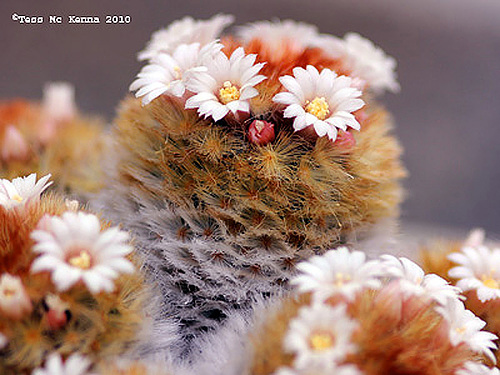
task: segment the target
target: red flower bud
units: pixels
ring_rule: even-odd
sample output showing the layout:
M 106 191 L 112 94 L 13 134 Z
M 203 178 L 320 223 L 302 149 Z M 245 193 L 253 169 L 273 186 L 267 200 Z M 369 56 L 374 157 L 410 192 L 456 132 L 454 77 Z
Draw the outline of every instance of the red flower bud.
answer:
M 353 136 L 351 132 L 347 131 L 339 130 L 334 145 L 342 149 L 348 150 L 352 149 L 356 145 L 356 141 Z
M 274 124 L 266 121 L 260 120 L 254 120 L 249 127 L 248 132 L 248 137 L 251 142 L 258 145 L 265 145 L 273 141 L 275 138 Z

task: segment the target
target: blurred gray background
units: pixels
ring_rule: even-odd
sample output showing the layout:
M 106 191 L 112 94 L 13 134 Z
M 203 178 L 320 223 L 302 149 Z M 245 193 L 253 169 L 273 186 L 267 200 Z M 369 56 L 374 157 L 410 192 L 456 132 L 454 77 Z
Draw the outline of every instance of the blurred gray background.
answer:
M 88 0 L 84 1 L 56 0 L 0 0 L 0 98 L 17 97 L 40 98 L 43 82 L 54 80 L 68 80 L 77 86 L 77 101 L 83 110 L 102 114 L 112 121 L 115 109 L 141 65 L 134 57 L 149 39 L 150 33 L 185 15 L 204 19 L 221 12 L 235 15 L 237 24 L 263 19 L 290 18 L 316 24 L 322 32 L 343 36 L 347 31 L 356 31 L 369 38 L 398 60 L 398 72 L 402 90 L 399 95 L 387 94 L 381 100 L 393 112 L 397 127 L 397 133 L 405 149 L 404 161 L 411 176 L 405 182 L 408 193 L 403 208 L 403 219 L 408 222 L 421 222 L 462 229 L 480 226 L 494 233 L 500 233 L 500 167 L 500 0 L 217 0 L 213 1 L 171 0 Z M 67 15 L 99 15 L 102 21 L 107 14 L 130 15 L 133 21 L 126 25 L 67 25 Z M 63 15 L 64 25 L 24 25 L 11 21 L 12 13 L 31 15 Z

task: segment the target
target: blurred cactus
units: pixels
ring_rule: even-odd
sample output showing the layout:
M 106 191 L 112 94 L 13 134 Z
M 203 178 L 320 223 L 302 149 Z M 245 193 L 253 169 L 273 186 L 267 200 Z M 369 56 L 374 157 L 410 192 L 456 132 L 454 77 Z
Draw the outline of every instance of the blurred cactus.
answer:
M 79 198 L 87 198 L 88 193 L 95 193 L 101 187 L 102 181 L 101 159 L 108 140 L 102 119 L 82 115 L 77 109 L 74 100 L 74 88 L 68 83 L 49 83 L 44 90 L 44 99 L 40 102 L 33 102 L 22 99 L 6 100 L 0 102 L 0 177 L 9 179 L 31 173 L 47 174 L 51 172 L 56 183 L 57 190 Z

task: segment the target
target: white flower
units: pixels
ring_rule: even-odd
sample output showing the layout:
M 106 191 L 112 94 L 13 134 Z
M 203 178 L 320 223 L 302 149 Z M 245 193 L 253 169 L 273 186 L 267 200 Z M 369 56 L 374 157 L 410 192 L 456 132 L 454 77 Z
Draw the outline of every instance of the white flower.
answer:
M 360 125 L 352 113 L 364 106 L 364 101 L 360 99 L 361 91 L 353 87 L 351 78 L 344 76 L 339 76 L 334 72 L 328 69 L 323 69 L 320 74 L 315 67 L 310 65 L 305 69 L 298 67 L 293 69 L 294 77 L 290 76 L 280 77 L 280 81 L 287 91 L 278 93 L 274 96 L 273 101 L 287 106 L 284 112 L 284 118 L 295 118 L 293 125 L 296 132 L 312 125 L 316 133 L 321 137 L 327 135 L 333 142 L 337 136 L 337 129 L 347 130 L 347 126 L 360 130 Z
M 69 120 L 73 118 L 76 113 L 75 94 L 75 90 L 74 86 L 66 82 L 55 82 L 51 83 L 47 83 L 44 88 L 43 103 L 43 110 L 48 118 L 56 122 Z
M 460 292 L 459 288 L 452 286 L 444 279 L 434 274 L 425 274 L 422 268 L 415 263 L 405 257 L 397 258 L 391 255 L 381 255 L 383 265 L 388 276 L 399 279 L 401 289 L 405 295 L 411 295 L 424 296 L 432 299 L 441 304 L 445 304 L 449 298 L 457 298 Z
M 497 348 L 493 341 L 497 339 L 497 336 L 489 332 L 480 330 L 487 324 L 484 321 L 474 315 L 471 311 L 467 310 L 462 302 L 456 298 L 450 300 L 443 306 L 436 307 L 436 310 L 442 315 L 449 325 L 449 338 L 452 345 L 456 346 L 463 342 L 467 345 L 474 351 L 484 354 L 495 363 L 495 357 L 491 350 Z
M 90 375 L 89 369 L 92 365 L 91 361 L 87 358 L 79 354 L 73 354 L 66 359 L 63 364 L 61 356 L 57 353 L 53 353 L 48 356 L 45 364 L 45 368 L 38 368 L 33 371 L 31 375 Z
M 51 176 L 50 173 L 36 182 L 36 172 L 26 177 L 20 177 L 16 178 L 11 181 L 4 179 L 0 180 L 0 205 L 7 209 L 27 204 L 29 202 L 34 201 L 38 201 L 42 192 L 50 186 L 53 182 L 47 182 Z
M 497 367 L 490 368 L 483 364 L 471 361 L 467 361 L 462 369 L 456 371 L 455 375 L 500 375 L 500 371 Z
M 165 53 L 170 54 L 181 44 L 187 44 L 198 43 L 202 46 L 209 43 L 218 38 L 223 29 L 233 22 L 234 17 L 230 15 L 217 15 L 207 20 L 196 20 L 190 17 L 185 17 L 172 23 L 171 25 L 164 29 L 159 30 L 152 34 L 152 36 L 146 48 L 137 55 L 140 60 L 152 59 L 160 53 Z
M 258 91 L 253 87 L 263 81 L 266 77 L 258 74 L 264 64 L 262 63 L 255 64 L 256 55 L 245 55 L 243 48 L 240 47 L 235 50 L 229 59 L 223 52 L 218 52 L 213 58 L 208 60 L 206 64 L 206 70 L 193 71 L 189 76 L 187 83 L 187 88 L 196 94 L 187 100 L 185 106 L 187 109 L 198 108 L 198 113 L 206 118 L 210 116 L 216 121 L 220 120 L 230 112 L 234 114 L 239 111 L 246 112 L 250 112 L 249 99 L 258 95 Z
M 19 319 L 23 317 L 23 315 L 28 314 L 32 311 L 32 305 L 29 297 L 24 287 L 20 277 L 11 275 L 5 272 L 0 278 L 0 312 L 5 315 L 13 319 Z
M 313 256 L 305 262 L 298 264 L 297 268 L 302 274 L 292 279 L 291 284 L 296 286 L 299 292 L 303 293 L 308 292 L 312 292 L 315 300 L 321 301 L 335 294 L 341 294 L 349 299 L 353 299 L 357 291 L 364 288 L 377 289 L 381 287 L 381 282 L 376 278 L 380 275 L 381 269 L 378 262 L 374 261 L 366 262 L 366 257 L 364 253 L 359 251 L 350 252 L 346 247 L 341 247 L 335 250 L 331 250 L 320 256 Z
M 186 88 L 186 74 L 192 69 L 203 65 L 205 59 L 212 56 L 221 50 L 223 46 L 220 43 L 212 42 L 201 48 L 199 43 L 185 44 L 181 44 L 173 51 L 172 55 L 164 53 L 160 53 L 153 58 L 149 64 L 142 68 L 135 81 L 131 84 L 129 89 L 132 91 L 138 90 L 135 95 L 142 98 L 143 105 L 146 105 L 159 96 L 166 93 L 179 97 L 184 95 Z
M 129 234 L 115 227 L 101 231 L 99 219 L 94 215 L 81 212 L 66 212 L 60 217 L 54 216 L 42 218 L 40 226 L 44 228 L 33 231 L 31 236 L 35 243 L 33 251 L 42 255 L 35 259 L 32 265 L 32 272 L 51 271 L 52 280 L 58 290 L 63 291 L 67 290 L 79 281 L 82 281 L 93 294 L 103 291 L 110 292 L 114 290 L 113 280 L 121 273 L 130 273 L 134 272 L 134 266 L 125 256 L 132 252 L 133 248 L 128 244 Z
M 254 39 L 258 39 L 268 45 L 269 49 L 277 54 L 280 51 L 286 51 L 285 46 L 295 52 L 297 52 L 314 44 L 318 34 L 316 26 L 292 20 L 276 20 L 272 21 L 260 21 L 241 27 L 237 29 L 237 35 L 245 44 Z
M 492 299 L 500 298 L 500 249 L 495 249 L 491 250 L 483 245 L 472 247 L 465 246 L 460 253 L 451 253 L 448 257 L 451 261 L 460 265 L 460 266 L 450 269 L 448 273 L 450 277 L 458 279 L 457 286 L 465 291 L 475 290 L 480 301 L 485 302 Z
M 334 56 L 341 54 L 345 57 L 347 68 L 351 70 L 353 75 L 363 79 L 371 88 L 375 93 L 380 93 L 384 90 L 388 90 L 392 92 L 397 92 L 400 88 L 396 75 L 395 69 L 397 64 L 395 59 L 385 54 L 383 50 L 375 45 L 369 40 L 355 33 L 349 33 L 344 36 L 343 43 L 343 51 L 335 51 L 333 44 L 331 50 Z
M 353 332 L 358 324 L 347 316 L 345 305 L 339 305 L 334 307 L 317 303 L 312 306 L 302 307 L 299 311 L 298 316 L 290 322 L 289 329 L 284 339 L 283 345 L 285 350 L 294 355 L 294 368 L 299 370 L 311 368 L 325 369 L 326 370 L 335 368 L 335 363 L 343 360 L 346 355 L 355 351 L 356 347 L 350 340 Z

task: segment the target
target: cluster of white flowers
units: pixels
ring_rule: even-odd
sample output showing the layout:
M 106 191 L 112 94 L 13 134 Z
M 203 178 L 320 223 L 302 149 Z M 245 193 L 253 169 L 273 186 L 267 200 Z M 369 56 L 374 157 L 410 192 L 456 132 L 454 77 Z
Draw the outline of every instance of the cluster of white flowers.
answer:
M 59 291 L 64 291 L 81 281 L 94 294 L 102 291 L 111 292 L 115 289 L 113 280 L 123 273 L 130 273 L 134 272 L 134 266 L 126 257 L 133 249 L 129 242 L 129 234 L 115 227 L 102 231 L 99 219 L 95 215 L 82 212 L 67 211 L 61 216 L 46 216 L 40 221 L 38 229 L 32 232 L 31 236 L 35 243 L 32 250 L 41 255 L 32 262 L 31 271 L 35 273 L 45 271 L 51 272 L 53 282 Z
M 360 291 L 380 289 L 384 285 L 393 283 L 406 299 L 415 296 L 434 302 L 435 311 L 442 315 L 448 326 L 450 343 L 455 346 L 464 343 L 473 351 L 484 354 L 494 362 L 495 360 L 492 350 L 497 348 L 494 342 L 497 338 L 494 334 L 484 331 L 485 322 L 466 309 L 459 297 L 460 289 L 452 286 L 445 280 L 434 274 L 426 274 L 418 265 L 406 258 L 399 258 L 389 255 L 383 255 L 377 260 L 366 261 L 365 253 L 357 251 L 349 251 L 345 246 L 335 250 L 331 250 L 321 256 L 314 256 L 296 267 L 302 272 L 291 281 L 299 293 L 312 293 L 312 307 L 303 307 L 299 312 L 299 316 L 291 322 L 284 344 L 284 348 L 295 355 L 294 370 L 286 369 L 282 371 L 297 371 L 302 375 L 304 366 L 334 366 L 337 360 L 342 359 L 348 351 L 355 351 L 349 339 L 356 326 L 355 322 L 345 314 L 345 307 L 333 308 L 323 302 L 333 296 L 344 298 L 346 302 L 353 300 Z M 319 373 L 323 373 L 321 367 Z
M 265 63 L 256 63 L 257 55 L 246 55 L 242 47 L 236 49 L 229 58 L 222 50 L 224 46 L 216 40 L 223 28 L 232 22 L 232 17 L 220 15 L 209 20 L 201 21 L 185 18 L 154 34 L 145 51 L 141 52 L 140 57 L 148 61 L 129 88 L 146 105 L 163 94 L 177 97 L 184 101 L 186 109 L 197 109 L 200 116 L 218 121 L 231 114 L 237 119 L 248 118 L 239 114 L 250 113 L 250 100 L 260 94 L 256 86 L 267 78 L 258 74 Z M 360 124 L 353 113 L 364 106 L 360 87 L 371 87 L 376 91 L 386 88 L 394 89 L 396 85 L 394 72 L 395 62 L 369 41 L 354 35 L 348 35 L 342 43 L 337 40 L 339 55 L 346 55 L 347 68 L 353 72 L 352 77 L 341 76 L 327 68 L 320 70 L 312 66 L 293 68 L 293 76 L 283 76 L 279 78 L 284 90 L 273 97 L 278 109 L 284 109 L 284 118 L 294 118 L 293 127 L 296 132 L 311 127 L 319 137 L 328 136 L 332 141 L 336 140 L 338 130 L 346 131 L 348 127 L 360 131 Z M 298 51 L 314 47 L 326 48 L 334 40 L 319 33 L 314 26 L 287 20 L 286 21 L 258 22 L 239 29 L 237 36 L 245 43 L 257 39 L 268 45 L 269 49 L 276 53 L 290 49 Z M 331 54 L 334 48 L 329 47 L 327 52 Z

